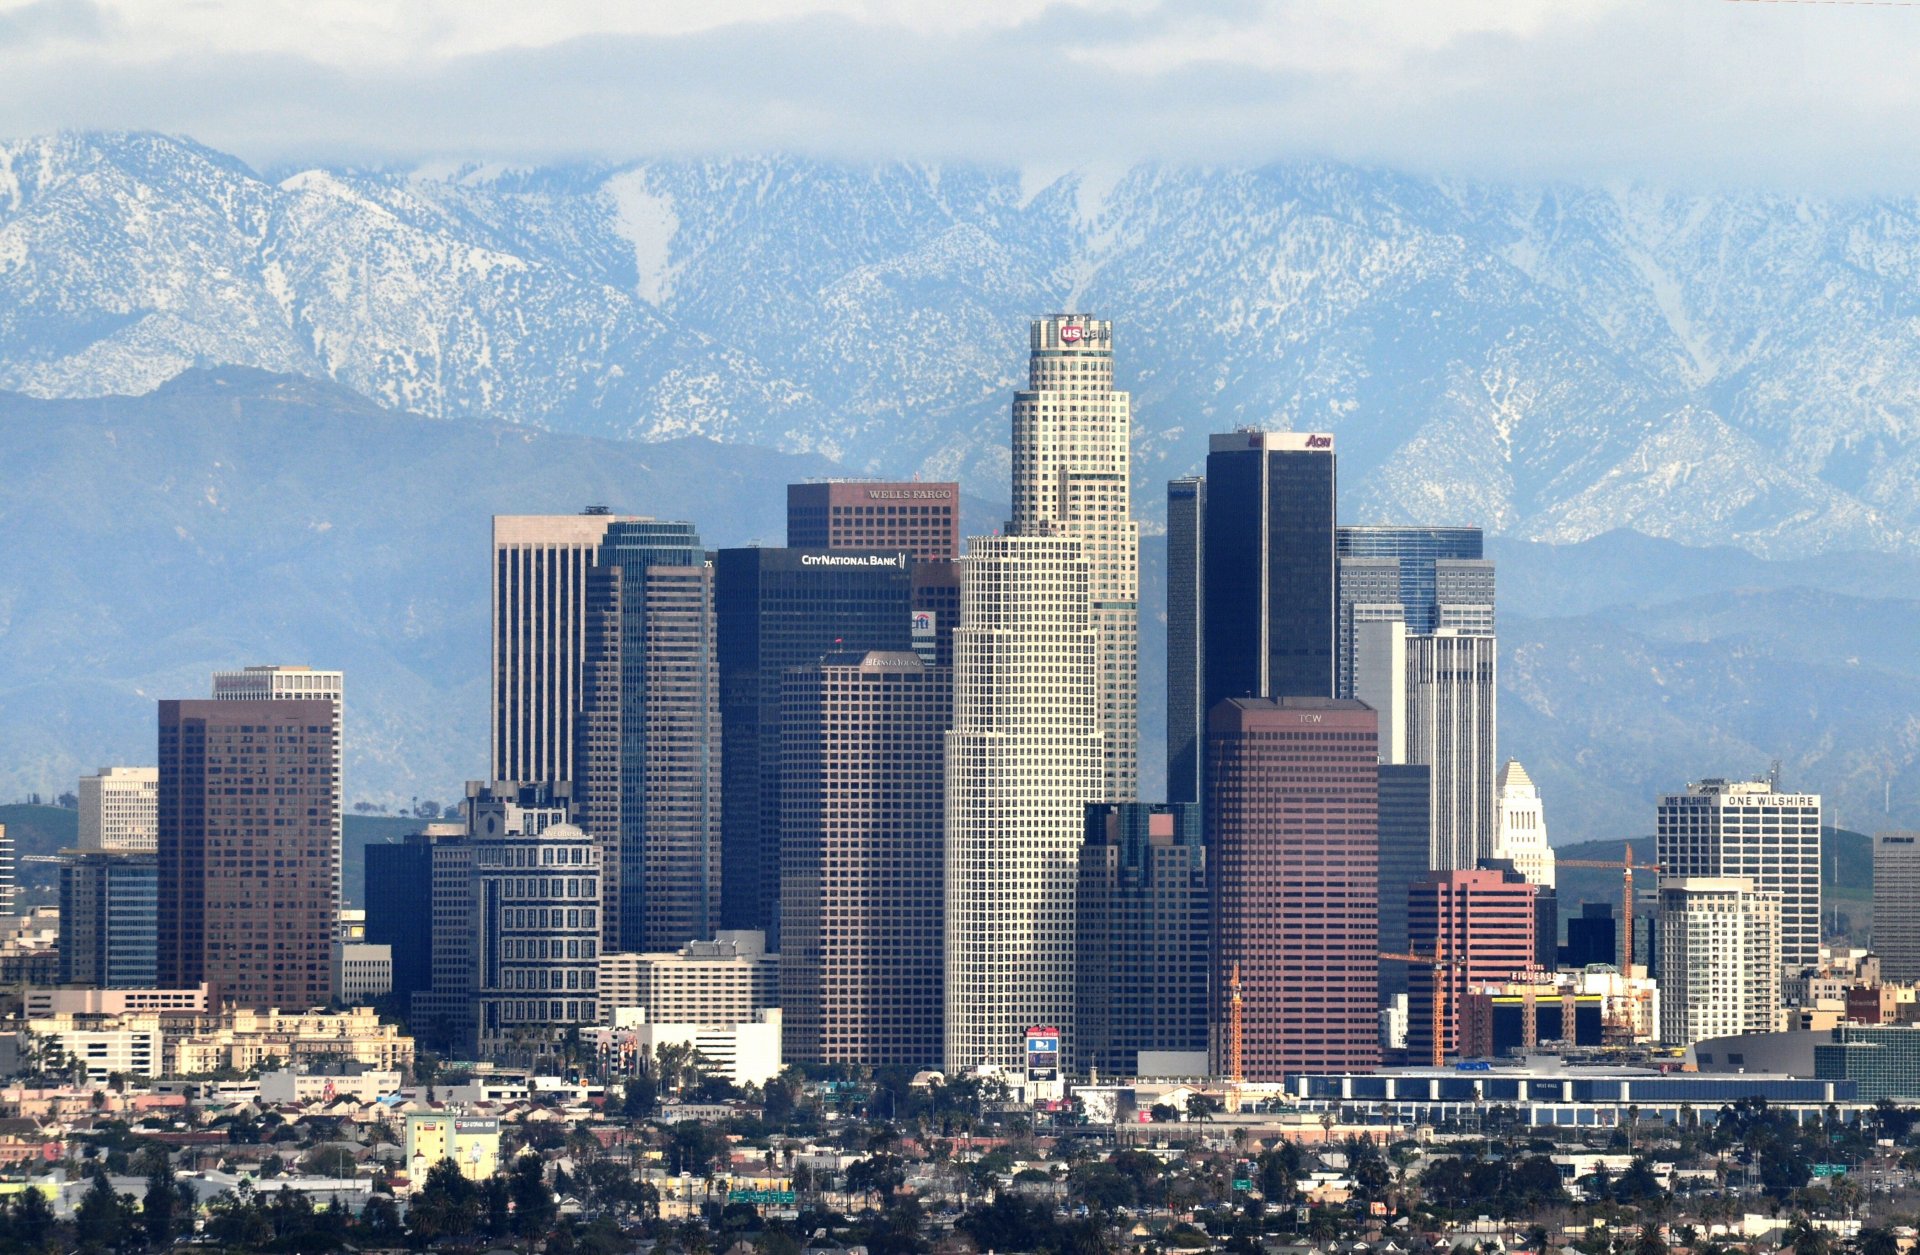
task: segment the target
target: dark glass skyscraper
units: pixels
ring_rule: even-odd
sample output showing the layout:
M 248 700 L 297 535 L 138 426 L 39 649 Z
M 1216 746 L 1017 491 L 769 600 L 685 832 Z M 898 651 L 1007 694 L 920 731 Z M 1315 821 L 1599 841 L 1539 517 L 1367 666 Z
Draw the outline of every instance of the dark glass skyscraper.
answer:
M 1335 668 L 1335 558 L 1336 462 L 1330 434 L 1255 432 L 1213 435 L 1207 468 L 1204 540 L 1202 679 L 1207 710 L 1224 699 L 1246 697 L 1333 697 Z
M 721 549 L 715 556 L 716 632 L 722 736 L 722 926 L 727 929 L 764 929 L 771 949 L 777 949 L 779 924 L 782 695 L 787 670 L 815 664 L 827 653 L 874 650 L 911 651 L 913 557 L 904 551 L 836 551 L 766 548 Z
M 1406 902 L 1412 886 L 1425 879 L 1430 870 L 1431 792 L 1430 768 L 1421 764 L 1381 764 L 1378 768 L 1379 865 L 1378 870 L 1378 901 L 1388 907 L 1380 912 L 1379 941 L 1381 951 L 1406 953 L 1409 942 L 1405 911 L 1393 909 Z M 1409 990 L 1406 965 L 1386 962 L 1380 968 L 1380 989 L 1383 1003 Z
M 582 827 L 600 841 L 605 949 L 664 950 L 713 935 L 719 908 L 721 742 L 712 569 L 692 523 L 649 520 L 609 521 L 588 583 L 577 785 Z
M 430 824 L 424 831 L 407 835 L 401 842 L 368 844 L 365 849 L 366 942 L 390 946 L 394 995 L 409 1007 L 414 993 L 432 989 L 433 895 L 433 846 L 436 839 L 456 839 L 466 835 L 464 823 Z
M 105 988 L 151 988 L 156 982 L 158 877 L 156 854 L 143 852 L 76 850 L 63 854 L 60 869 L 59 982 Z
M 1094 1068 L 1109 1075 L 1137 1075 L 1142 1051 L 1204 1052 L 1207 1048 L 1209 901 L 1206 854 L 1197 804 L 1126 803 L 1088 805 L 1085 841 L 1080 850 L 1076 930 L 1075 1071 Z
M 1201 650 L 1204 638 L 1204 602 L 1203 591 L 1206 479 L 1186 476 L 1169 482 L 1167 505 L 1167 789 L 1170 802 L 1199 803 L 1204 785 L 1202 769 L 1206 709 Z

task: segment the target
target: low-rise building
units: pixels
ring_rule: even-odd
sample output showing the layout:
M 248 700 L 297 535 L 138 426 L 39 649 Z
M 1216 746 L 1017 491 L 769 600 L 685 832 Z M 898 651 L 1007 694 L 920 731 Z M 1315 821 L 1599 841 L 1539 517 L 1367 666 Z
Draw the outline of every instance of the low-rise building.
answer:
M 117 1015 L 133 1013 L 206 1012 L 209 1008 L 209 986 L 202 984 L 193 988 L 175 989 L 141 988 L 109 989 L 77 989 L 42 987 L 28 988 L 24 995 L 24 1013 L 29 1020 L 60 1015 Z
M 605 1071 L 634 1073 L 665 1044 L 687 1045 L 712 1064 L 712 1071 L 737 1085 L 763 1085 L 782 1070 L 782 1016 L 779 1008 L 761 1009 L 743 1022 L 698 1024 L 650 1022 L 642 1009 L 623 1009 L 615 1026 L 593 1029 L 590 1040 Z
M 63 1074 L 79 1081 L 106 1082 L 115 1076 L 152 1077 L 159 1074 L 164 1040 L 159 1016 L 147 1013 L 116 1016 L 61 1015 L 25 1021 L 24 1031 L 0 1038 L 0 1072 L 40 1071 L 44 1075 Z
M 482 1180 L 492 1176 L 499 1166 L 500 1122 L 493 1118 L 466 1115 L 450 1111 L 412 1112 L 407 1114 L 404 1152 L 409 1192 L 419 1192 L 433 1166 L 440 1161 L 451 1159 L 467 1179 Z
M 261 1073 L 257 1093 L 263 1103 L 282 1104 L 318 1101 L 328 1102 L 338 1097 L 348 1097 L 361 1102 L 369 1102 L 398 1092 L 403 1077 L 399 1071 L 348 1066 L 315 1067 L 309 1071 L 281 1070 Z
M 167 1017 L 166 1066 L 168 1075 L 200 1075 L 226 1068 L 247 1072 L 270 1059 L 295 1066 L 321 1060 L 349 1061 L 384 1070 L 409 1071 L 413 1064 L 414 1042 L 394 1025 L 382 1023 L 371 1008 L 359 1007 L 340 1013 L 313 1011 L 298 1013 L 236 1009 L 211 1014 Z

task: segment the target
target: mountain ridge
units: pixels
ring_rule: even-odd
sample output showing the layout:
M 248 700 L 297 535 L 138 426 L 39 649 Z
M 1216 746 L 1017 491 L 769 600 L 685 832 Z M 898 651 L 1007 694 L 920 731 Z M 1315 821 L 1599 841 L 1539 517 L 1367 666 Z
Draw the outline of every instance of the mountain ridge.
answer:
M 384 171 L 322 166 L 264 173 L 193 141 L 142 133 L 65 133 L 0 144 L 0 386 L 42 397 L 145 392 L 191 366 L 234 364 L 330 379 L 382 405 L 437 417 L 498 419 L 558 431 L 647 440 L 689 434 L 826 456 L 854 472 L 960 478 L 977 495 L 1004 495 L 1006 396 L 1020 382 L 1026 316 L 1067 302 L 1115 320 L 1118 376 L 1136 394 L 1136 511 L 1151 525 L 1163 510 L 1158 481 L 1197 467 L 1209 432 L 1249 423 L 1332 430 L 1338 436 L 1355 519 L 1479 523 L 1497 536 L 1570 544 L 1624 525 L 1696 546 L 1731 545 L 1776 558 L 1847 549 L 1912 552 L 1920 533 L 1920 361 L 1910 337 L 1920 265 L 1920 215 L 1908 201 L 1472 183 L 1315 162 L 1239 169 L 1141 166 L 1104 178 L 908 163 L 849 165 L 786 157 L 605 163 L 508 170 L 472 164 Z

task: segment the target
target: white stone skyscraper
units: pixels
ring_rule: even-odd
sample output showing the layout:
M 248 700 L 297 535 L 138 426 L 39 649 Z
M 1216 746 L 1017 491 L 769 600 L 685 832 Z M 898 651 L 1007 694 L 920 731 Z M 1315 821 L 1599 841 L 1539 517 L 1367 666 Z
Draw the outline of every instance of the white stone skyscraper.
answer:
M 1657 818 L 1657 858 L 1663 877 L 1738 877 L 1750 879 L 1755 889 L 1779 900 L 1780 962 L 1783 974 L 1792 977 L 1818 964 L 1821 933 L 1821 796 L 1780 792 L 1771 780 L 1741 781 L 1709 779 L 1689 785 L 1686 792 L 1661 798 Z
M 1012 409 L 1012 515 L 1009 534 L 1072 537 L 1081 541 L 1089 571 L 1092 623 L 1098 636 L 1097 695 L 1105 743 L 1106 801 L 1134 800 L 1138 792 L 1138 527 L 1130 511 L 1131 394 L 1114 389 L 1111 322 L 1064 312 L 1034 319 L 1030 329 L 1029 388 L 1016 392 Z
M 1087 803 L 1103 801 L 1107 761 L 1095 680 L 1100 638 L 1093 621 L 1092 570 L 1079 535 L 1021 535 L 972 538 L 963 581 L 960 623 L 954 634 L 953 726 L 946 739 L 945 1066 L 950 1073 L 987 1064 L 1022 1069 L 1027 1028 L 1060 1027 L 1070 1057 L 1074 998 L 1077 867 Z
M 1492 857 L 1513 862 L 1516 871 L 1532 884 L 1554 888 L 1556 882 L 1556 860 L 1548 838 L 1543 805 L 1539 792 L 1521 762 L 1510 758 L 1500 770 L 1496 803 L 1497 812 Z

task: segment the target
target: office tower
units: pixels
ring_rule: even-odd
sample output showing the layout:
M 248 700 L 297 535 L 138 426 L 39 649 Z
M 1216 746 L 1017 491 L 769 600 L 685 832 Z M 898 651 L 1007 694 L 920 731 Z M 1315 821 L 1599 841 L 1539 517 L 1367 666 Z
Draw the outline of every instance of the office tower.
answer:
M 609 524 L 636 520 L 615 516 L 602 507 L 592 507 L 580 515 L 493 516 L 492 525 L 491 617 L 492 779 L 537 782 L 575 781 L 575 744 L 582 704 L 588 575 L 595 568 Z
M 1214 707 L 1209 716 L 1207 819 L 1213 880 L 1212 1044 L 1216 1071 L 1229 1073 L 1233 1055 L 1227 997 L 1236 970 L 1243 998 L 1242 1072 L 1247 1080 L 1279 1081 L 1285 1072 L 1306 1069 L 1368 1069 L 1378 1064 L 1378 770 L 1375 713 L 1355 701 L 1322 697 L 1237 698 Z
M 1378 768 L 1378 902 L 1385 905 L 1379 914 L 1379 950 L 1404 954 L 1409 948 L 1406 913 L 1393 907 L 1407 901 L 1411 887 L 1428 876 L 1431 820 L 1431 769 L 1420 764 L 1382 764 Z M 1381 965 L 1379 980 L 1382 1006 L 1391 1005 L 1396 997 L 1407 995 L 1409 987 L 1406 964 L 1388 963 Z
M 780 768 L 783 684 L 788 669 L 813 664 L 827 653 L 870 650 L 903 651 L 912 649 L 912 557 L 902 550 L 879 552 L 741 548 L 721 550 L 715 557 L 716 634 L 722 733 L 721 923 L 730 930 L 757 929 L 767 932 L 770 946 L 779 948 Z
M 831 653 L 814 665 L 787 672 L 782 770 L 781 941 L 784 1054 L 792 1062 L 936 1067 L 943 1051 L 944 739 L 952 718 L 951 672 L 926 666 L 912 651 Z
M 1008 534 L 1078 538 L 1089 571 L 1091 610 L 1098 639 L 1097 695 L 1106 756 L 1104 798 L 1123 801 L 1138 795 L 1138 526 L 1130 514 L 1130 394 L 1114 389 L 1111 323 L 1079 314 L 1051 314 L 1031 321 L 1028 389 L 1016 391 L 1012 407 L 1012 512 Z
M 1340 558 L 1391 561 L 1399 592 L 1389 599 L 1403 606 L 1409 634 L 1430 634 L 1447 624 L 1441 608 L 1448 597 L 1457 597 L 1467 590 L 1451 580 L 1445 594 L 1438 574 L 1441 563 L 1481 563 L 1483 558 L 1483 534 L 1478 527 L 1430 527 L 1383 525 L 1340 526 L 1335 540 Z M 1484 603 L 1491 605 L 1491 563 L 1484 563 L 1486 585 Z M 1342 562 L 1343 580 L 1347 568 Z
M 157 840 L 158 770 L 152 767 L 110 767 L 102 767 L 95 775 L 81 777 L 78 784 L 78 848 L 84 851 L 154 852 Z
M 1430 866 L 1436 870 L 1469 870 L 1492 851 L 1495 808 L 1496 638 L 1444 629 L 1434 634 L 1407 637 L 1407 752 L 1409 761 L 1427 764 L 1432 769 L 1433 827 Z
M 1567 925 L 1567 943 L 1560 951 L 1560 966 L 1575 970 L 1595 965 L 1619 966 L 1617 930 L 1611 903 L 1582 903 L 1580 916 L 1569 918 Z
M 1204 785 L 1202 765 L 1206 710 L 1201 648 L 1204 640 L 1204 604 L 1203 590 L 1206 481 L 1199 476 L 1170 480 L 1167 491 L 1167 635 L 1166 644 L 1167 726 L 1166 768 L 1169 801 L 1180 803 L 1199 803 Z
M 949 1074 L 987 1064 L 1023 1070 L 1026 1029 L 1042 1025 L 1067 1028 L 1071 1053 L 1077 864 L 1086 804 L 1104 800 L 1105 756 L 1096 680 L 1100 640 L 1092 618 L 1090 567 L 1078 539 L 1024 535 L 971 538 L 966 566 L 961 626 L 955 631 L 954 722 L 946 743 L 946 807 L 945 1064 Z
M 1333 696 L 1335 688 L 1335 514 L 1338 484 L 1332 435 L 1243 431 L 1211 436 L 1207 473 L 1204 549 L 1203 675 L 1206 710 L 1229 697 Z
M 721 733 L 712 569 L 691 523 L 617 519 L 608 524 L 588 583 L 580 725 L 576 739 L 576 789 L 581 825 L 601 842 L 602 948 L 658 949 L 712 934 L 720 913 Z
M 84 985 L 100 988 L 154 988 L 157 978 L 157 947 L 158 867 L 154 851 L 71 850 L 61 856 L 59 891 L 59 980 L 62 985 Z
M 912 642 L 914 651 L 927 665 L 951 669 L 953 632 L 960 618 L 963 565 L 959 560 L 946 561 L 915 561 L 912 575 Z
M 884 550 L 903 549 L 921 561 L 952 561 L 960 552 L 960 494 L 956 482 L 821 481 L 787 485 L 787 547 L 801 549 Z
M 158 983 L 171 989 L 210 983 L 221 1000 L 243 1007 L 303 1010 L 328 1003 L 333 995 L 331 955 L 338 901 L 339 698 L 330 696 L 243 699 L 231 696 L 213 700 L 165 700 L 159 705 L 158 912 Z
M 568 1034 L 599 1022 L 597 983 L 600 929 L 599 843 L 568 820 L 567 800 L 544 786 L 495 786 L 469 792 L 468 821 L 471 848 L 470 921 L 476 950 L 472 991 L 480 1056 L 522 1065 L 558 1055 Z
M 413 993 L 409 1026 L 421 1044 L 457 1058 L 476 1052 L 474 1006 L 476 937 L 472 893 L 475 843 L 467 836 L 464 822 L 460 835 L 434 838 L 429 847 L 431 894 L 429 913 L 431 921 L 430 987 Z
M 1460 1012 L 1471 985 L 1520 979 L 1532 971 L 1536 963 L 1534 890 L 1526 882 L 1491 869 L 1436 871 L 1414 886 L 1408 896 L 1408 934 L 1413 953 L 1436 961 L 1410 964 L 1408 1053 L 1413 1060 L 1426 1061 L 1433 1053 L 1434 999 L 1440 996 L 1441 1058 L 1459 1053 Z M 1436 995 L 1435 965 L 1441 966 L 1445 989 Z
M 1683 1047 L 1712 1037 L 1775 1031 L 1781 1004 L 1783 925 L 1780 900 L 1745 877 L 1663 876 L 1660 880 L 1660 964 L 1661 1038 L 1667 1045 Z
M 1819 963 L 1821 895 L 1821 800 L 1818 794 L 1782 794 L 1771 781 L 1732 781 L 1711 778 L 1688 786 L 1686 793 L 1664 796 L 1657 806 L 1657 861 L 1665 877 L 1746 877 L 1756 890 L 1777 898 L 1781 935 L 1781 961 L 1786 975 L 1795 975 Z
M 1199 808 L 1197 804 L 1120 802 L 1088 806 L 1079 859 L 1076 958 L 1075 1070 L 1114 1076 L 1141 1075 L 1141 1052 L 1207 1052 L 1210 885 Z
M 432 989 L 433 923 L 433 848 L 436 842 L 465 837 L 465 823 L 433 823 L 397 843 L 370 843 L 364 850 L 366 915 L 364 941 L 389 948 L 392 965 L 392 993 L 407 1007 L 416 992 Z
M 1492 854 L 1493 859 L 1510 861 L 1518 872 L 1530 883 L 1551 888 L 1556 882 L 1554 854 L 1549 844 L 1542 803 L 1537 789 L 1518 760 L 1508 759 L 1500 771 L 1496 796 L 1496 820 Z
M 331 862 L 333 910 L 337 913 L 343 901 L 342 880 L 344 849 L 343 749 L 344 681 L 341 670 L 318 670 L 304 665 L 254 665 L 238 671 L 214 672 L 211 697 L 216 701 L 321 700 L 333 703 L 333 725 L 332 800 L 333 832 Z
M 1340 556 L 1337 560 L 1336 661 L 1336 695 L 1366 700 L 1361 691 L 1370 689 L 1378 693 L 1380 685 L 1394 683 L 1385 672 L 1390 659 L 1379 652 L 1397 642 L 1403 654 L 1408 609 L 1402 601 L 1401 564 L 1397 558 Z M 1362 660 L 1362 631 L 1368 633 L 1363 646 L 1372 653 Z M 1383 761 L 1401 761 L 1394 758 L 1383 747 Z M 1377 711 L 1387 712 L 1386 706 L 1374 705 Z
M 1920 981 L 1920 833 L 1909 831 L 1882 831 L 1874 836 L 1872 949 L 1880 957 L 1882 980 L 1890 984 Z
M 0 916 L 12 916 L 16 910 L 18 894 L 18 883 L 15 841 L 4 824 L 0 824 Z

